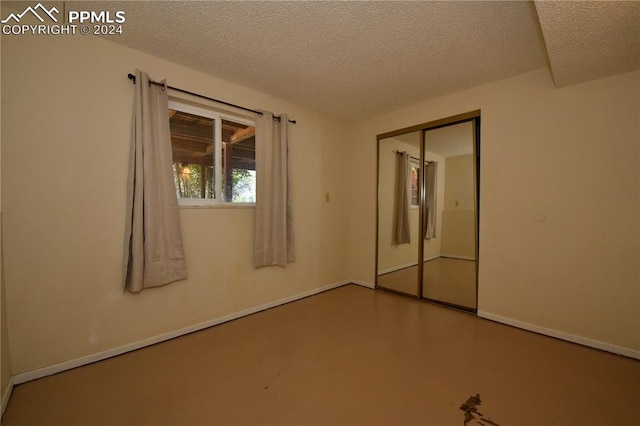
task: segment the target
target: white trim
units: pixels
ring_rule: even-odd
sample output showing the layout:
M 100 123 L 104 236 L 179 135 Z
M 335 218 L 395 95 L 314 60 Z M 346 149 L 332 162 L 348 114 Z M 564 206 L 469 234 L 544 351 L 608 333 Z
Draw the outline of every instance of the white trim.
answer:
M 508 318 L 482 311 L 478 311 L 477 315 L 482 318 L 494 321 L 511 326 L 556 338 L 589 347 L 640 360 L 640 351 L 629 348 L 619 346 L 608 343 L 587 338 L 563 332 Z
M 0 417 L 3 416 L 7 406 L 14 386 L 14 377 L 16 376 L 11 376 L 5 389 L 4 394 L 2 398 L 1 405 L 1 410 Z
M 355 280 L 351 280 L 350 283 L 367 288 L 371 289 L 375 289 L 375 285 L 364 281 Z
M 393 272 L 403 269 L 415 266 L 419 263 L 417 262 L 413 262 L 407 264 L 396 266 L 383 270 L 378 271 L 378 275 L 382 275 Z
M 439 254 L 425 258 L 424 258 L 423 262 L 427 262 L 442 257 L 464 260 L 475 260 L 475 257 L 471 256 L 464 256 L 443 254 Z M 378 275 L 382 275 L 393 272 L 403 269 L 415 266 L 419 263 L 418 262 L 410 263 L 393 267 L 386 269 L 378 271 Z
M 261 305 L 238 312 L 196 324 L 173 331 L 107 350 L 60 363 L 39 369 L 15 375 L 14 378 L 14 384 L 16 385 L 75 368 L 99 361 L 171 339 L 230 321 L 291 302 L 298 300 L 346 285 L 350 284 L 352 281 L 343 281 L 311 290 Z
M 475 257 L 473 256 L 464 256 L 452 254 L 441 254 L 440 257 L 450 258 L 454 259 L 467 260 L 475 261 Z
M 255 209 L 255 203 L 225 202 L 215 202 L 214 204 L 212 199 L 194 199 L 178 198 L 178 205 L 181 210 L 184 209 Z M 205 203 L 197 202 L 199 203 L 192 203 L 189 201 L 209 201 Z

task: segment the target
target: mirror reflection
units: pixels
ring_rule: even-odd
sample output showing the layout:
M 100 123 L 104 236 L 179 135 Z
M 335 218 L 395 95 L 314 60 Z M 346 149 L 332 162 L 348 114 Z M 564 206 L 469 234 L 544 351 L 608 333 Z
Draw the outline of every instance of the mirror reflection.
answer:
M 419 200 L 420 164 L 420 131 L 379 140 L 378 165 L 378 254 L 377 285 L 382 288 L 415 296 L 419 296 L 419 274 L 418 267 L 420 236 Z
M 422 297 L 468 309 L 476 310 L 476 212 L 474 152 L 474 128 L 473 121 L 425 131 L 425 159 L 428 165 L 425 181 L 425 229 Z

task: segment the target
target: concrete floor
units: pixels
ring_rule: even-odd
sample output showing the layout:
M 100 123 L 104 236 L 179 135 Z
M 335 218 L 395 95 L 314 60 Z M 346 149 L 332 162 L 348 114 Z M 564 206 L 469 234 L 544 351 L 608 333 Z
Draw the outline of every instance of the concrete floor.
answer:
M 640 396 L 640 362 L 484 320 L 472 315 L 386 292 L 350 285 L 97 363 L 16 386 L 1 424 L 5 425 L 245 425 L 262 424 L 285 425 L 313 424 L 324 425 L 356 424 L 377 425 L 462 425 L 466 416 L 460 406 L 479 393 L 481 402 L 475 413 L 473 403 L 465 406 L 473 417 L 467 424 L 528 425 L 637 425 Z

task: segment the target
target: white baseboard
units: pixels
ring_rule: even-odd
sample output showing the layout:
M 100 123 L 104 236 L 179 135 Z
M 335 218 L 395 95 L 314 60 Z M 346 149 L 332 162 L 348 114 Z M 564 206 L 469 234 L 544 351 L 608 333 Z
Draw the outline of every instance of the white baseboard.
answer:
M 452 254 L 441 254 L 440 257 L 455 259 L 465 260 L 469 260 L 474 261 L 476 257 L 472 256 L 464 256 Z
M 11 395 L 14 385 L 14 376 L 11 376 L 8 383 L 3 395 L 1 403 L 1 410 L 0 417 L 4 414 Z
M 375 285 L 364 281 L 355 280 L 351 280 L 350 283 L 361 286 L 366 288 L 373 289 L 375 288 Z
M 475 260 L 475 257 L 471 256 L 465 256 L 450 254 L 438 254 L 424 258 L 423 262 L 427 262 L 441 257 L 454 259 L 467 260 Z M 413 262 L 378 271 L 378 275 L 382 275 L 400 270 L 411 267 L 416 266 L 419 262 Z
M 13 377 L 15 385 L 23 383 L 99 361 L 171 339 L 230 321 L 291 302 L 298 300 L 352 283 L 352 281 L 347 280 L 318 288 L 251 308 L 173 331 L 114 348 L 101 352 L 85 356 L 36 370 L 18 374 Z
M 401 265 L 396 266 L 382 270 L 378 271 L 378 275 L 382 275 L 400 270 L 411 267 L 415 266 L 419 263 L 417 261 L 415 262 L 409 263 Z
M 478 311 L 477 314 L 479 317 L 533 332 L 575 343 L 585 346 L 640 360 L 640 351 L 603 342 L 563 332 L 508 318 L 482 311 Z

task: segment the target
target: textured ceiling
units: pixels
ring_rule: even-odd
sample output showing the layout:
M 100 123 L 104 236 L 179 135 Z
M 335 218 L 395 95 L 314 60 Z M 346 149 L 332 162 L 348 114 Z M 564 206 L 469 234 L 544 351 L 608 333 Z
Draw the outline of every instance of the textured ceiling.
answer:
M 535 69 L 550 66 L 556 85 L 561 87 L 640 68 L 640 2 L 523 1 L 242 1 L 113 1 L 109 2 L 66 2 L 76 9 L 126 11 L 125 34 L 107 39 L 257 90 L 344 120 L 353 121 Z M 246 105 L 257 109 L 262 105 Z
M 640 1 L 592 2 L 560 2 L 536 1 L 536 7 L 548 54 L 555 83 L 558 87 L 562 87 L 640 68 Z
M 444 157 L 449 157 L 469 154 L 473 153 L 473 122 L 466 122 L 455 125 L 439 128 L 427 131 L 425 135 L 425 140 L 426 150 Z
M 352 121 L 421 101 L 427 98 L 468 88 L 545 66 L 547 61 L 533 3 L 528 2 L 164 2 L 109 2 L 104 8 L 127 11 L 125 35 L 108 39 L 243 85 L 262 91 L 332 116 Z

